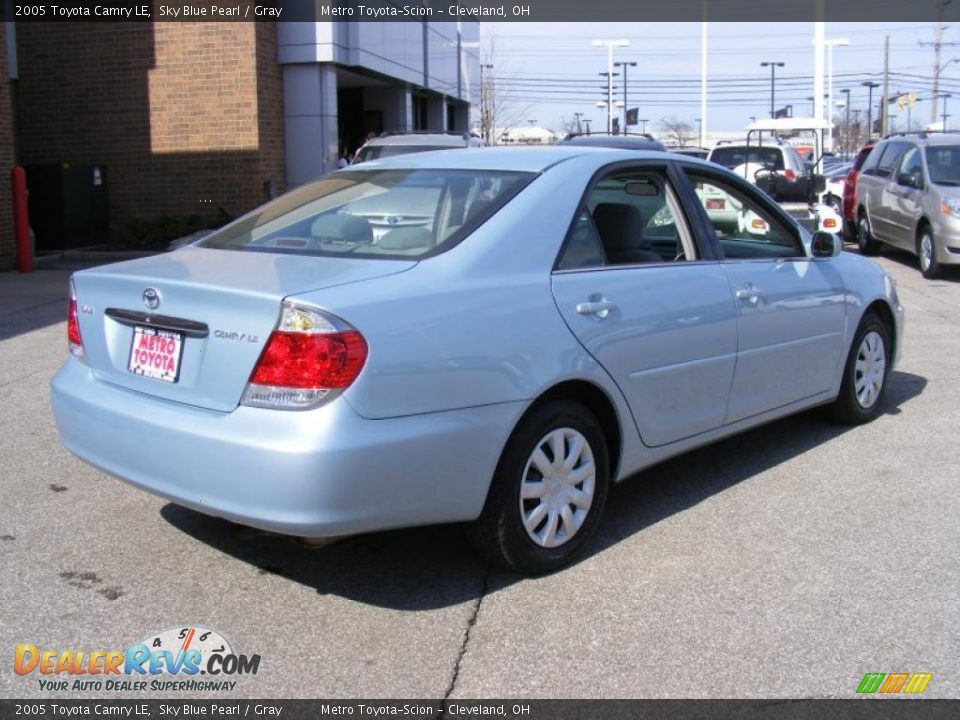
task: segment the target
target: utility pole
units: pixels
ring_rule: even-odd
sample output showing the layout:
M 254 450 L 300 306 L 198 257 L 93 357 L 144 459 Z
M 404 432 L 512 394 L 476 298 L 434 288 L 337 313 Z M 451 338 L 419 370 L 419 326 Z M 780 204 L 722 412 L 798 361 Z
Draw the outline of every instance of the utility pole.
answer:
M 576 132 L 578 135 L 582 134 L 582 129 L 581 118 L 583 117 L 583 113 L 579 112 L 575 112 L 574 115 L 575 118 Z
M 628 90 L 627 86 L 628 78 L 628 67 L 637 67 L 637 62 L 633 61 L 628 61 L 614 63 L 615 67 L 623 67 L 623 96 L 624 100 L 623 129 L 624 134 L 626 134 L 627 122 L 628 98 Z
M 940 97 L 943 98 L 942 125 L 942 131 L 947 133 L 947 119 L 949 116 L 947 113 L 947 99 L 953 96 L 950 94 L 941 94 Z
M 943 45 L 955 45 L 958 43 L 943 43 L 943 32 L 946 26 L 943 23 L 946 6 L 950 4 L 953 0 L 937 0 L 937 18 L 934 30 L 934 43 L 921 42 L 920 45 L 933 45 L 934 49 L 934 63 L 933 67 L 934 71 L 931 98 L 931 108 L 930 123 L 935 123 L 938 116 L 938 110 L 939 76 L 942 69 L 940 65 L 941 49 Z
M 881 137 L 886 137 L 889 131 L 889 111 L 888 106 L 889 66 L 890 44 L 890 36 L 886 34 L 885 39 L 884 62 L 883 95 L 881 106 Z

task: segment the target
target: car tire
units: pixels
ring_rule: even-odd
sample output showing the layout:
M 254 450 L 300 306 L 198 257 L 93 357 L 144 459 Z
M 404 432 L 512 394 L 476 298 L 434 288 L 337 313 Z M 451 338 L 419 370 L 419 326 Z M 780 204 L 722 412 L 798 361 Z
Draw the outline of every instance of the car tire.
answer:
M 917 252 L 919 268 L 924 278 L 929 279 L 937 279 L 942 275 L 941 266 L 936 255 L 936 243 L 931 229 L 928 225 L 924 225 L 921 229 L 917 239 Z
M 890 329 L 877 315 L 871 312 L 864 316 L 855 335 L 844 369 L 842 382 L 838 396 L 829 408 L 831 416 L 837 421 L 849 425 L 857 425 L 872 421 L 879 415 L 890 367 L 891 352 Z
M 858 217 L 857 234 L 857 240 L 858 248 L 861 254 L 867 256 L 873 256 L 878 254 L 880 249 L 880 242 L 873 237 L 870 226 L 869 221 L 865 212 L 861 212 Z
M 468 535 L 479 553 L 494 564 L 523 574 L 536 575 L 555 571 L 568 564 L 590 540 L 599 524 L 609 489 L 609 460 L 607 444 L 601 426 L 591 412 L 580 403 L 555 399 L 535 408 L 519 424 L 508 441 L 499 462 L 481 515 L 469 528 Z M 562 457 L 559 463 L 555 453 L 558 448 Z
M 857 243 L 857 224 L 851 221 L 845 220 L 843 224 L 843 241 L 849 243 Z

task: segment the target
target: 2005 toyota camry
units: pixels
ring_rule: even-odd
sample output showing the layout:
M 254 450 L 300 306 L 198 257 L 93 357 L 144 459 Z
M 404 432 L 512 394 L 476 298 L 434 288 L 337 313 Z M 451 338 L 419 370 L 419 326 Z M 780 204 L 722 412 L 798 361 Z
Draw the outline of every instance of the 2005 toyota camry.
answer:
M 835 417 L 850 424 L 868 421 L 880 412 L 886 379 L 899 354 L 903 315 L 893 282 L 873 261 L 843 252 L 830 234 L 809 235 L 760 191 L 718 166 L 666 153 L 556 147 L 432 153 L 366 163 L 300 187 L 189 247 L 163 255 L 78 272 L 73 276 L 68 325 L 70 356 L 52 382 L 53 405 L 63 444 L 80 458 L 139 487 L 205 513 L 293 536 L 327 537 L 419 524 L 467 521 L 478 549 L 496 562 L 529 573 L 546 572 L 566 564 L 595 534 L 611 484 L 669 456 L 811 406 L 829 404 Z

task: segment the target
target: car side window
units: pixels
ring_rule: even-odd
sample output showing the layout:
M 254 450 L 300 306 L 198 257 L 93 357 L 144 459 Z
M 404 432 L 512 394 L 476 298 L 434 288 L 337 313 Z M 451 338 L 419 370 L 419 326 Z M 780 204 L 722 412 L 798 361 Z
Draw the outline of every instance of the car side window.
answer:
M 660 173 L 647 171 L 621 171 L 604 177 L 592 187 L 572 225 L 557 265 L 558 269 L 572 269 L 600 265 L 625 265 L 668 263 L 697 258 L 696 249 L 679 209 L 680 205 L 671 187 Z
M 718 239 L 725 259 L 732 260 L 803 257 L 805 253 L 797 237 L 781 225 L 772 215 L 757 204 L 743 191 L 710 178 L 689 173 L 689 178 L 694 187 L 695 192 Z
M 570 230 L 562 253 L 557 265 L 557 269 L 569 269 L 594 267 L 603 265 L 604 261 L 599 237 L 591 216 L 586 208 L 581 208 Z
M 922 178 L 922 160 L 920 150 L 916 147 L 911 147 L 903 157 L 898 174 L 905 174 L 915 176 Z
M 906 143 L 894 142 L 889 144 L 879 159 L 874 174 L 878 176 L 886 178 L 891 178 L 899 164 L 901 159 L 905 153 L 911 146 Z
M 861 168 L 861 175 L 876 175 L 877 166 L 881 157 L 886 149 L 886 145 L 877 145 L 866 155 Z

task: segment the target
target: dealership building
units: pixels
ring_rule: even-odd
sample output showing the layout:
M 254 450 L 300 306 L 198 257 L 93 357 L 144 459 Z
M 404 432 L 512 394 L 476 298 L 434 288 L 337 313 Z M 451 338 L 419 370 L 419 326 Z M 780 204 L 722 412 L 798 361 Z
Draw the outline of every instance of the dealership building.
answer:
M 31 224 L 37 231 L 35 202 L 53 186 L 62 196 L 52 213 L 86 212 L 100 202 L 112 229 L 157 218 L 220 214 L 235 217 L 278 193 L 335 169 L 341 152 L 355 150 L 370 133 L 418 130 L 468 132 L 471 100 L 479 99 L 479 22 L 473 22 L 91 22 L 30 22 L 2 24 L 0 61 L 0 115 L 0 269 L 11 269 L 14 257 L 8 169 L 14 164 L 43 169 L 52 180 L 31 188 Z M 69 247 L 85 234 L 71 231 L 69 218 L 63 218 L 61 247 Z M 38 230 L 38 250 L 48 242 Z

